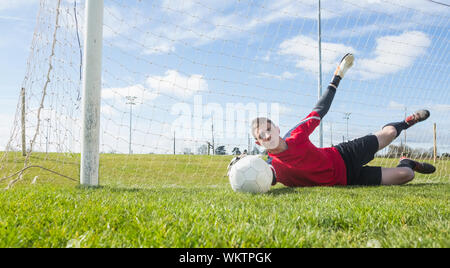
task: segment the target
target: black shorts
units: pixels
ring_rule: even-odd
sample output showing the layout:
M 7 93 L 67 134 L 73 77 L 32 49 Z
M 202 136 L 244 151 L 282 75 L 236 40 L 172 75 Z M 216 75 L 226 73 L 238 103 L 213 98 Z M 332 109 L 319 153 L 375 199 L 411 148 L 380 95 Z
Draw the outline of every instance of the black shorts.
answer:
M 374 159 L 374 154 L 378 151 L 379 145 L 377 137 L 374 135 L 367 135 L 367 136 L 339 144 L 340 145 L 335 146 L 340 153 L 345 163 L 347 172 L 347 185 L 381 185 L 382 172 L 380 167 L 364 166 Z

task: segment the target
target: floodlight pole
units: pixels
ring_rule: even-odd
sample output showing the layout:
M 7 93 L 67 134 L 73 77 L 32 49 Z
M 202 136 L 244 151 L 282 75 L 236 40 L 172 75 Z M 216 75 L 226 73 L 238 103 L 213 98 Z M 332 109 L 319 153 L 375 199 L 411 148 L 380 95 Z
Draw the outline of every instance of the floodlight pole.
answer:
M 133 96 L 126 96 L 127 102 L 126 104 L 130 105 L 130 117 L 129 140 L 129 155 L 133 154 L 132 153 L 132 114 L 133 110 L 132 109 L 133 105 L 136 105 L 136 101 L 137 97 Z
M 319 63 L 318 76 L 318 98 L 319 100 L 322 96 L 322 69 L 321 40 L 321 1 L 319 0 L 318 3 L 318 59 Z M 319 147 L 323 149 L 323 124 L 321 120 L 319 128 Z
M 83 88 L 82 115 L 82 140 L 81 157 L 80 184 L 88 186 L 98 186 L 99 156 L 100 117 L 101 99 L 102 52 L 103 24 L 104 0 L 86 0 L 85 21 L 86 28 L 85 32 L 84 53 L 83 79 L 82 84 Z
M 174 130 L 174 134 L 173 138 L 174 136 L 173 141 L 173 154 L 176 155 L 176 133 Z
M 214 133 L 214 125 L 213 116 L 212 118 L 212 122 L 211 129 L 212 133 L 211 131 L 212 137 L 212 155 L 213 155 L 217 154 L 215 152 L 215 148 Z
M 349 140 L 349 136 L 348 123 L 351 113 L 345 113 L 344 119 L 346 119 L 347 136 L 347 141 Z

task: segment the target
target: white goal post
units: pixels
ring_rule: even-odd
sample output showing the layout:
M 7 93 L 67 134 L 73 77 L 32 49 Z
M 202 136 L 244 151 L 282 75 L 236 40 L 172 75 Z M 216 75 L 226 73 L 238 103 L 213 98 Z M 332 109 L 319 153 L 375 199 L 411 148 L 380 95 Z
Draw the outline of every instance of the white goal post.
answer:
M 85 36 L 84 63 L 83 74 L 82 121 L 82 141 L 80 181 L 81 185 L 92 186 L 98 186 L 99 168 L 99 150 L 100 128 L 101 94 L 102 82 L 101 84 L 102 67 L 103 12 L 104 0 L 86 0 L 85 23 L 86 23 Z

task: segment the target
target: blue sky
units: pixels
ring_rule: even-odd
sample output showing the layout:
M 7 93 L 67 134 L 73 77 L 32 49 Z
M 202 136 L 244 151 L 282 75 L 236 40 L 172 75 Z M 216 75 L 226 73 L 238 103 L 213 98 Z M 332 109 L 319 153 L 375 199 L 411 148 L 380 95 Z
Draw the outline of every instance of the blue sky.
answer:
M 317 98 L 317 64 L 316 31 L 317 1 L 308 0 L 254 1 L 135 1 L 105 0 L 104 37 L 102 131 L 102 151 L 127 151 L 129 115 L 124 96 L 137 95 L 139 104 L 135 108 L 134 151 L 139 152 L 167 152 L 171 150 L 171 136 L 174 126 L 181 133 L 179 153 L 186 147 L 194 151 L 207 139 L 212 113 L 216 118 L 216 141 L 229 147 L 237 145 L 245 148 L 248 142 L 245 133 L 221 137 L 227 130 L 227 118 L 216 111 L 226 112 L 227 104 L 278 104 L 280 129 L 285 132 L 310 112 Z M 337 64 L 344 53 L 351 52 L 356 56 L 355 66 L 342 83 L 331 110 L 324 121 L 325 145 L 341 141 L 346 132 L 345 112 L 351 112 L 349 137 L 354 138 L 376 131 L 384 124 L 402 119 L 405 113 L 423 107 L 432 110 L 432 119 L 440 128 L 438 139 L 443 150 L 450 150 L 449 122 L 450 102 L 448 81 L 449 73 L 449 58 L 448 37 L 450 12 L 448 8 L 422 0 L 387 1 L 383 0 L 322 1 L 323 53 L 323 85 L 325 89 Z M 20 87 L 25 76 L 28 56 L 39 5 L 36 0 L 6 1 L 0 4 L 0 30 L 4 37 L 0 42 L 0 66 L 3 80 L 0 118 L 6 123 L 13 119 Z M 73 90 L 77 85 L 77 67 L 60 64 L 53 74 L 55 80 L 68 76 L 72 85 L 61 91 L 57 81 L 51 88 L 54 98 L 47 101 L 48 114 L 57 111 L 72 111 L 71 118 L 76 116 L 78 109 L 57 108 L 56 105 L 73 102 Z M 73 1 L 65 0 L 63 4 L 63 27 L 58 37 L 61 57 L 76 66 L 79 56 L 73 30 Z M 409 144 L 426 148 L 431 146 L 431 121 L 408 133 Z M 195 97 L 202 100 L 203 108 L 200 122 L 195 121 Z M 4 144 L 11 125 L 5 124 L 2 128 L 0 142 Z M 80 32 L 83 30 L 83 1 L 79 1 Z M 204 129 L 201 135 L 192 129 L 197 125 Z M 45 6 L 51 9 L 56 1 L 45 1 Z M 47 29 L 43 36 L 51 36 L 52 29 Z M 311 139 L 317 144 L 317 131 Z M 35 57 L 32 62 L 46 60 Z M 73 133 L 76 147 L 78 135 Z M 76 125 L 78 120 L 66 120 Z

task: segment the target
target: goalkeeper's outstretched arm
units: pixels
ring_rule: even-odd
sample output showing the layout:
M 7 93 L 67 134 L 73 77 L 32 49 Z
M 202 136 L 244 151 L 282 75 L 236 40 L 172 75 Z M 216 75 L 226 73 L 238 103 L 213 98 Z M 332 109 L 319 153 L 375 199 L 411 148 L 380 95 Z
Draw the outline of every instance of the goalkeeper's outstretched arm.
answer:
M 319 100 L 316 105 L 313 111 L 316 111 L 320 116 L 322 119 L 327 114 L 331 106 L 331 104 L 333 100 L 336 93 L 337 88 L 339 84 L 340 78 L 337 76 L 335 76 L 332 83 L 330 84 L 325 92 Z
M 331 104 L 333 100 L 340 82 L 344 76 L 347 70 L 351 68 L 353 64 L 354 60 L 354 56 L 351 54 L 346 54 L 342 59 L 335 73 L 332 81 L 328 87 L 326 91 L 319 100 L 313 110 L 317 112 L 320 116 L 322 118 L 327 114 L 330 108 Z

